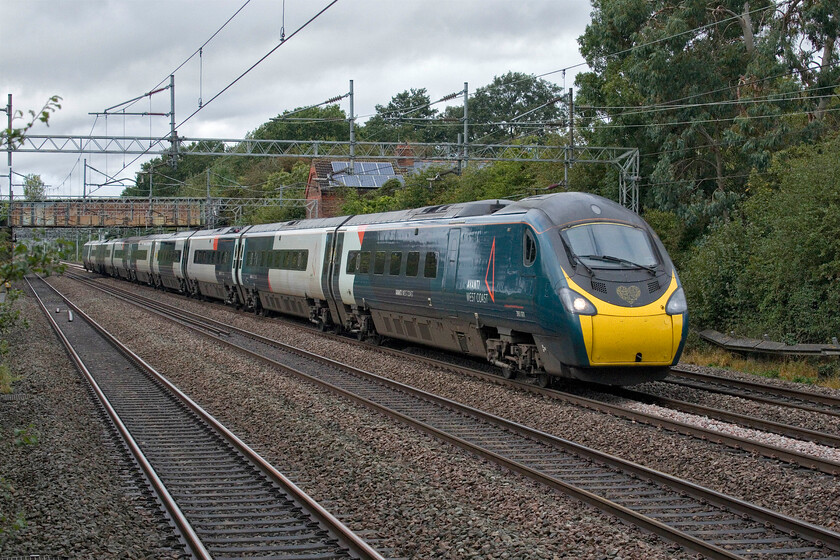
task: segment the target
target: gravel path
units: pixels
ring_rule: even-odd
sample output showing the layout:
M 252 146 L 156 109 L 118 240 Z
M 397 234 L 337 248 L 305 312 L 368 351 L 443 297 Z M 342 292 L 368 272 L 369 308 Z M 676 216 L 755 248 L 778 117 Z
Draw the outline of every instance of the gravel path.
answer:
M 174 558 L 178 556 L 171 548 L 173 535 L 144 497 L 129 495 L 131 478 L 124 457 L 116 451 L 102 421 L 84 387 L 82 380 L 32 299 L 27 297 L 19 299 L 17 304 L 32 325 L 29 329 L 12 332 L 8 337 L 11 349 L 8 363 L 14 373 L 23 378 L 14 385 L 14 401 L 0 395 L 0 558 L 36 555 L 73 558 Z M 11 523 L 2 521 L 3 515 L 15 520 L 19 514 L 25 521 L 25 528 L 11 531 Z
M 365 531 L 365 537 L 378 536 L 377 546 L 394 556 L 412 558 L 667 558 L 688 558 L 694 556 L 674 550 L 672 546 L 584 505 L 487 464 L 467 454 L 314 387 L 256 363 L 160 319 L 62 278 L 53 282 L 91 313 L 101 324 L 138 349 L 158 369 L 313 496 L 342 518 L 353 529 Z M 207 306 L 183 298 L 159 294 L 186 307 L 256 328 L 284 340 L 301 336 L 296 329 L 215 306 Z M 371 365 L 371 351 L 323 341 L 319 344 L 332 347 L 332 356 Z M 416 376 L 416 367 L 393 359 L 388 367 L 406 367 L 408 376 Z M 377 368 L 388 365 L 382 357 L 374 353 Z

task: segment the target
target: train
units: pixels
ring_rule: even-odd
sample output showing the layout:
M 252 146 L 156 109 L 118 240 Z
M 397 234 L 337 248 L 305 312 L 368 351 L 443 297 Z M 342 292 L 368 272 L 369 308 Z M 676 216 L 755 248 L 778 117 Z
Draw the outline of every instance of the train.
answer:
M 257 314 L 277 313 L 304 318 L 321 328 L 376 342 L 395 339 L 480 358 L 499 367 L 504 377 L 527 376 L 543 388 L 559 377 L 609 385 L 630 385 L 664 378 L 682 353 L 688 330 L 687 301 L 676 270 L 659 237 L 639 215 L 609 200 L 590 193 L 561 192 L 528 197 L 520 200 L 483 200 L 372 214 L 295 220 L 272 224 L 228 227 L 87 242 L 83 252 L 84 267 L 89 271 L 133 281 L 203 299 L 218 300 Z

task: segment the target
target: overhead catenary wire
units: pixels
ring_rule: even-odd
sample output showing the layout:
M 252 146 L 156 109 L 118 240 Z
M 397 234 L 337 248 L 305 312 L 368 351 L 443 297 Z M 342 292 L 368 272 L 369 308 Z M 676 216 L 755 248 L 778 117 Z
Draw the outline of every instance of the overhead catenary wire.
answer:
M 296 114 L 315 108 L 326 105 L 333 104 L 342 99 L 349 97 L 349 92 L 344 94 L 332 97 L 322 102 L 293 110 L 294 111 L 285 112 L 277 117 L 271 119 L 272 121 L 287 120 L 289 116 Z M 321 119 L 313 118 L 308 120 L 316 121 L 317 120 L 345 120 L 343 119 Z M 295 119 L 298 120 L 305 120 L 303 119 Z
M 332 0 L 308 20 L 301 25 L 282 42 L 277 44 L 264 55 L 218 92 L 201 107 L 197 109 L 187 117 L 173 127 L 176 132 L 182 126 L 237 83 L 244 77 L 281 47 L 287 43 L 339 1 L 340 0 Z M 150 142 L 150 146 L 142 153 L 138 155 L 119 171 L 122 171 L 145 155 L 154 147 L 165 141 L 170 140 L 170 135 L 160 137 L 153 142 Z
M 152 92 L 161 91 L 169 87 L 161 88 L 161 86 L 168 81 L 170 76 L 175 74 L 191 60 L 197 55 L 201 55 L 204 48 L 241 12 L 252 0 L 246 0 L 220 27 L 191 54 L 173 70 L 167 74 L 157 85 L 152 88 Z M 145 94 L 132 101 L 136 101 L 143 98 L 146 94 Z

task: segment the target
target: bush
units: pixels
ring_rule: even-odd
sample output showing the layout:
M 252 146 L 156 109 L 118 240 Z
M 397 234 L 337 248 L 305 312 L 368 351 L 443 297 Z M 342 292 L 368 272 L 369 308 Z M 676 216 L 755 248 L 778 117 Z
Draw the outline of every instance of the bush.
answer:
M 757 336 L 766 333 L 776 340 L 822 343 L 840 334 L 840 289 L 840 203 L 840 136 L 817 145 L 797 148 L 776 155 L 769 175 L 775 180 L 769 182 L 763 178 L 757 192 L 742 206 L 740 215 L 713 229 L 691 253 L 682 275 L 684 280 L 695 325 L 721 330 L 733 328 L 746 335 Z

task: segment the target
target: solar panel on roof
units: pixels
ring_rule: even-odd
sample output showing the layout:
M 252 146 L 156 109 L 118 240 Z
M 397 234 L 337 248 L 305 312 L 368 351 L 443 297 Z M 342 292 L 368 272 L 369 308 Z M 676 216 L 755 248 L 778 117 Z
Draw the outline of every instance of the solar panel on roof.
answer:
M 405 179 L 395 173 L 393 165 L 388 162 L 354 162 L 352 173 L 348 173 L 350 161 L 330 161 L 333 173 L 332 180 L 344 186 L 360 188 L 377 188 L 382 186 L 386 182 L 391 179 L 396 179 L 403 184 Z

